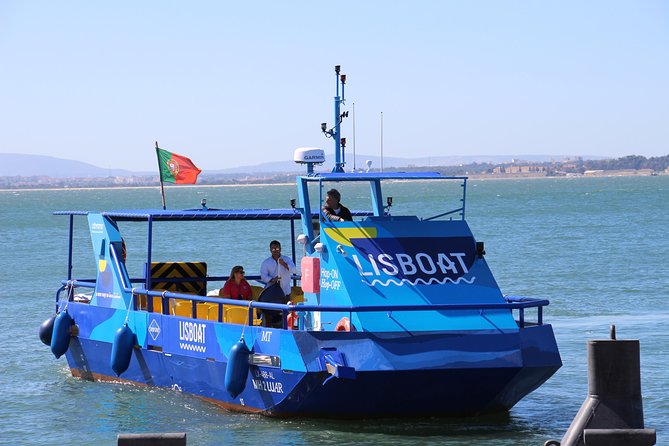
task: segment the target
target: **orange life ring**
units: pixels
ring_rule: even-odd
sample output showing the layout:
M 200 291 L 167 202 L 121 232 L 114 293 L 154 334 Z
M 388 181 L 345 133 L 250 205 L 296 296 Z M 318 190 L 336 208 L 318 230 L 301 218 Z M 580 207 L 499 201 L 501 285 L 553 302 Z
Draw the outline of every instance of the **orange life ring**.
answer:
M 335 330 L 336 331 L 344 331 L 348 332 L 352 331 L 356 331 L 355 327 L 351 324 L 350 320 L 346 317 L 342 317 L 336 325 Z
M 297 312 L 293 311 L 287 315 L 287 328 L 290 330 L 294 330 L 298 320 Z

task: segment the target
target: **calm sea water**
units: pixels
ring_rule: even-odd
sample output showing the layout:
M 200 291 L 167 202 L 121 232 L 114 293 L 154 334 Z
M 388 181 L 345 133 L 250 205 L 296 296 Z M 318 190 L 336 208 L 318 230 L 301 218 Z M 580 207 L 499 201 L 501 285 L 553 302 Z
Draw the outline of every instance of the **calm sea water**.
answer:
M 286 445 L 333 444 L 404 445 L 408 444 L 489 445 L 542 445 L 545 440 L 561 438 L 587 394 L 586 340 L 607 338 L 609 325 L 616 324 L 619 339 L 641 340 L 642 387 L 646 427 L 658 429 L 658 445 L 667 441 L 669 428 L 669 271 L 669 176 L 655 177 L 469 181 L 467 215 L 475 236 L 486 243 L 487 259 L 504 293 L 550 299 L 544 319 L 553 325 L 565 366 L 552 378 L 504 416 L 458 419 L 329 421 L 305 419 L 280 420 L 229 413 L 191 396 L 172 391 L 78 380 L 70 377 L 64 358 L 56 361 L 37 336 L 38 325 L 53 311 L 54 294 L 61 279 L 66 278 L 67 218 L 50 215 L 55 210 L 159 207 L 159 189 L 24 191 L 0 192 L 0 239 L 5 250 L 0 259 L 2 275 L 0 322 L 0 444 L 115 444 L 119 432 L 188 432 L 189 444 Z M 210 274 L 227 274 L 233 264 L 242 263 L 250 273 L 257 270 L 272 237 L 288 243 L 287 223 L 266 227 L 236 222 L 227 227 L 207 223 L 196 228 L 164 224 L 157 229 L 166 236 L 155 245 L 155 255 L 197 261 L 199 251 L 215 255 L 209 266 Z M 168 188 L 167 196 L 169 208 L 197 208 L 202 197 L 213 207 L 286 207 L 296 194 L 294 186 Z M 396 214 L 410 209 L 431 210 L 430 200 L 436 193 L 424 185 L 393 184 Z M 144 227 L 122 226 L 128 246 L 131 276 L 139 275 L 146 236 Z M 76 251 L 75 276 L 91 277 L 93 257 L 82 219 L 75 234 L 82 247 Z M 344 190 L 345 204 L 355 207 L 358 190 Z

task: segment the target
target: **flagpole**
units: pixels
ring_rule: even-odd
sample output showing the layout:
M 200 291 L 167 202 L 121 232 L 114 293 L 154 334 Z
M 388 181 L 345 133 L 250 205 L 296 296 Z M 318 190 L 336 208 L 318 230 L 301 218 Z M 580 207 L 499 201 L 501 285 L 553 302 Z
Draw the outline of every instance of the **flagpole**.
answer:
M 162 209 L 166 211 L 166 204 L 165 200 L 164 187 L 162 175 L 162 171 L 160 163 L 159 148 L 158 142 L 156 140 L 155 145 L 156 153 L 159 170 L 159 174 L 161 190 L 162 204 Z

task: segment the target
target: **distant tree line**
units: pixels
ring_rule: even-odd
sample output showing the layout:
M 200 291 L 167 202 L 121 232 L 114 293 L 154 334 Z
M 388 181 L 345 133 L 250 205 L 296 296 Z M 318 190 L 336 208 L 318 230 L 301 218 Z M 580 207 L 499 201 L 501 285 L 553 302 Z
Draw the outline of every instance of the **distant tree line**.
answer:
M 399 171 L 412 172 L 437 172 L 443 175 L 449 176 L 453 176 L 473 174 L 485 174 L 492 173 L 493 169 L 499 164 L 483 163 L 475 163 L 465 164 L 457 166 L 414 166 L 398 168 Z M 391 167 L 389 169 L 396 169 Z
M 658 157 L 645 158 L 644 156 L 634 155 L 630 155 L 621 158 L 601 160 L 589 160 L 583 161 L 583 167 L 587 170 L 609 170 L 632 169 L 651 169 L 655 171 L 662 171 L 669 167 L 669 155 Z
M 669 155 L 658 157 L 647 158 L 643 156 L 635 155 L 630 155 L 621 158 L 600 160 L 571 160 L 567 162 L 544 162 L 540 163 L 520 162 L 514 163 L 518 165 L 536 165 L 545 166 L 549 175 L 554 175 L 563 170 L 563 166 L 567 164 L 571 166 L 568 171 L 578 172 L 582 173 L 588 170 L 602 170 L 651 169 L 657 172 L 663 171 L 669 167 Z M 472 163 L 456 166 L 415 166 L 398 169 L 405 171 L 434 171 L 446 175 L 452 176 L 474 174 L 492 174 L 494 168 L 499 166 L 499 164 L 484 163 Z M 575 164 L 576 168 L 572 169 Z

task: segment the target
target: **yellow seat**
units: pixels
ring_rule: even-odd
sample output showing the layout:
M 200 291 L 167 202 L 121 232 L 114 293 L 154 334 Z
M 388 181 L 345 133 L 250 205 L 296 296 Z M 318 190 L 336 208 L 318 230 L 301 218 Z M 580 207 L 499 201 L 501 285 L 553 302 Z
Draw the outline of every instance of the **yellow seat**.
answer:
M 224 317 L 223 321 L 228 323 L 243 324 L 247 324 L 248 318 L 248 307 L 232 306 L 224 306 Z M 253 310 L 253 325 L 260 325 L 261 322 L 257 315 L 255 307 Z
M 252 300 L 257 301 L 259 296 L 263 290 L 264 288 L 265 287 L 255 285 L 251 285 L 252 295 Z
M 152 296 L 153 304 L 153 312 L 158 313 L 162 313 L 162 297 Z M 147 296 L 145 295 L 140 295 L 135 297 L 138 298 L 138 308 L 141 310 L 148 311 Z
M 207 319 L 211 321 L 218 321 L 219 304 L 216 304 L 212 303 L 208 309 L 207 315 Z M 223 312 L 223 317 L 225 313 Z M 224 312 L 225 308 L 224 306 L 224 310 L 223 310 Z
M 206 302 L 197 302 L 197 319 L 207 320 L 218 320 L 218 305 L 214 303 Z M 211 315 L 215 316 L 212 319 Z
M 159 313 L 163 313 L 162 299 L 163 298 L 159 297 L 154 296 L 153 299 L 153 312 Z
M 169 299 L 170 315 L 174 315 L 184 317 L 193 317 L 192 312 L 192 301 L 184 299 Z M 217 321 L 218 319 L 218 304 L 207 302 L 197 302 L 197 319 Z M 153 296 L 153 313 L 162 313 L 162 298 L 158 296 Z M 141 295 L 136 297 L 138 300 L 139 309 L 141 310 L 148 311 L 147 300 L 145 295 Z
M 170 314 L 183 317 L 192 317 L 192 301 L 188 300 L 178 299 L 170 299 Z
M 304 302 L 304 292 L 300 286 L 293 286 L 291 289 L 290 300 L 291 302 L 296 303 Z

